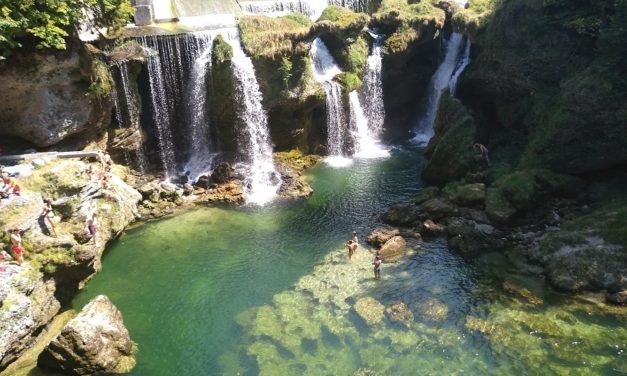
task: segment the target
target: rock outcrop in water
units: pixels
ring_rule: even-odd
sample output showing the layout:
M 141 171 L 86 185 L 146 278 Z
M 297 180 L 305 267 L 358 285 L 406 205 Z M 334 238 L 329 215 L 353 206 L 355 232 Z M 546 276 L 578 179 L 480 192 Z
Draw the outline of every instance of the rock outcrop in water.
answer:
M 38 366 L 47 369 L 69 375 L 87 375 L 103 373 L 128 373 L 134 368 L 135 364 L 134 352 L 136 351 L 123 321 L 122 314 L 105 295 L 99 295 L 87 304 L 76 317 L 68 322 L 57 337 L 51 341 L 40 355 L 37 362 Z

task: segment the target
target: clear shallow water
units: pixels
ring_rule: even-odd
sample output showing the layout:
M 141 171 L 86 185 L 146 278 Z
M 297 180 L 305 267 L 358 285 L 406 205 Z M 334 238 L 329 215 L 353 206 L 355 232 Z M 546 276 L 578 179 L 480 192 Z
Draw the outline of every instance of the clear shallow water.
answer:
M 362 240 L 378 224 L 378 215 L 391 203 L 411 199 L 420 189 L 418 173 L 422 163 L 417 150 L 393 150 L 390 159 L 358 161 L 346 168 L 334 169 L 320 163 L 310 173 L 315 194 L 308 200 L 254 208 L 227 209 L 204 208 L 134 229 L 113 243 L 103 261 L 103 269 L 73 302 L 78 310 L 97 294 L 107 294 L 124 314 L 125 323 L 140 349 L 133 375 L 232 375 L 236 374 L 293 375 L 350 375 L 360 367 L 367 367 L 383 375 L 442 374 L 618 374 L 615 369 L 627 370 L 623 349 L 627 340 L 624 311 L 606 314 L 594 306 L 573 301 L 546 291 L 540 279 L 517 275 L 515 268 L 507 268 L 502 256 L 488 255 L 469 264 L 447 250 L 444 242 L 436 241 L 423 244 L 410 243 L 412 250 L 403 263 L 383 267 L 383 281 L 371 280 L 371 252 L 361 245 L 353 262 L 347 263 L 342 245 L 356 229 Z M 361 297 L 373 297 L 386 306 L 402 300 L 414 314 L 414 320 L 406 325 L 386 319 L 369 327 L 351 309 Z M 533 306 L 519 291 L 524 287 L 542 302 Z M 509 293 L 502 286 L 508 280 Z

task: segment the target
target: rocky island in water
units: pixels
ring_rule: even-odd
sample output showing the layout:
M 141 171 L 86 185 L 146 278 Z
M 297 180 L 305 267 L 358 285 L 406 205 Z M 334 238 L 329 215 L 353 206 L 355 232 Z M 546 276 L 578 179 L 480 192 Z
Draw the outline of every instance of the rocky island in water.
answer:
M 126 373 L 140 375 L 471 375 L 627 375 L 627 62 L 627 2 L 623 0 L 552 1 L 544 0 L 249 0 L 98 0 L 79 2 L 57 2 L 3 5 L 0 37 L 0 375 L 80 375 Z

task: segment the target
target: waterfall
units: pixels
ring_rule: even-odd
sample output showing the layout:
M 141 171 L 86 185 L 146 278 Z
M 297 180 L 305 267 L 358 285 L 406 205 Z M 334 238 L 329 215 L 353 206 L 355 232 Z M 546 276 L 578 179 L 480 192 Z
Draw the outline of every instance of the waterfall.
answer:
M 367 59 L 362 86 L 360 90 L 359 96 L 354 92 L 349 93 L 349 101 L 351 113 L 351 122 L 350 127 L 354 135 L 355 155 L 362 158 L 375 158 L 389 156 L 388 152 L 379 145 L 378 137 L 383 129 L 385 114 L 383 99 L 383 94 L 381 76 L 382 64 L 381 45 L 385 36 L 372 33 L 370 34 L 375 38 L 371 52 Z M 364 102 L 363 107 L 360 102 Z
M 335 62 L 332 56 L 326 46 L 319 37 L 313 41 L 310 52 L 314 63 L 313 75 L 315 80 L 321 84 L 325 92 L 327 127 L 327 147 L 329 157 L 326 159 L 330 164 L 338 166 L 349 164 L 350 160 L 343 157 L 345 130 L 344 110 L 342 100 L 342 93 L 341 86 L 332 79 L 337 75 L 342 72 Z
M 199 79 L 191 83 L 190 78 L 194 63 L 204 50 L 210 47 L 212 38 L 210 32 L 199 32 L 170 36 L 143 36 L 138 38 L 138 42 L 150 53 L 147 59 L 147 70 L 150 89 L 150 100 L 152 115 L 158 143 L 159 153 L 166 179 L 177 175 L 177 160 L 187 158 L 185 154 L 188 149 L 194 152 L 194 147 L 189 138 L 177 132 L 180 119 L 193 119 L 186 103 L 195 102 L 196 109 L 206 108 L 206 103 L 202 103 L 193 97 L 195 91 L 189 89 L 190 85 L 202 84 Z M 207 127 L 206 122 L 201 120 L 206 116 L 202 116 L 196 128 Z M 207 136 L 200 136 L 193 141 L 208 141 Z M 203 134 L 203 129 L 198 129 L 199 134 Z M 206 75 L 206 70 L 201 73 Z M 195 123 L 191 122 L 192 128 Z
M 465 45 L 463 54 L 456 67 L 452 77 L 449 83 L 450 94 L 454 96 L 455 94 L 458 80 L 461 75 L 470 62 L 470 54 L 471 44 L 470 40 L 466 39 L 464 43 Z
M 327 0 L 254 0 L 252 1 L 240 1 L 239 3 L 242 10 L 245 14 L 261 14 L 269 16 L 281 16 L 295 12 L 299 12 L 304 14 L 314 21 L 318 19 L 327 5 Z
M 453 32 L 445 44 L 445 54 L 443 59 L 430 81 L 427 94 L 427 98 L 425 106 L 425 111 L 418 123 L 416 135 L 414 141 L 420 144 L 426 144 L 433 135 L 433 125 L 437 112 L 440 97 L 445 89 L 450 88 L 454 90 L 457 80 L 468 63 L 463 63 L 460 59 L 464 42 L 464 38 L 462 34 Z M 470 48 L 468 42 L 466 49 Z
M 126 127 L 132 129 L 132 143 L 135 151 L 136 165 L 141 172 L 145 172 L 147 168 L 148 164 L 143 148 L 144 146 L 143 134 L 140 123 L 138 103 L 139 99 L 134 96 L 130 87 L 130 81 L 128 71 L 128 61 L 121 61 L 115 65 L 119 71 L 119 80 L 117 80 L 114 90 L 112 91 L 113 95 L 114 106 L 118 123 L 122 127 Z M 123 95 L 120 98 L 120 88 Z
M 251 59 L 244 53 L 238 33 L 233 34 L 226 39 L 233 49 L 232 67 L 236 84 L 235 94 L 238 105 L 237 117 L 242 126 L 239 149 L 241 154 L 247 159 L 246 179 L 244 186 L 247 201 L 262 205 L 270 201 L 276 195 L 281 184 L 281 177 L 274 166 L 272 154 L 272 148 L 267 121 L 267 115 L 262 105 L 262 95 L 255 74 L 254 68 Z
M 189 150 L 190 154 L 187 162 L 184 167 L 184 172 L 189 173 L 190 181 L 195 181 L 202 175 L 211 170 L 216 153 L 213 150 L 213 146 L 210 134 L 208 107 L 209 100 L 208 96 L 207 77 L 210 71 L 210 67 L 212 55 L 212 45 L 213 36 L 211 32 L 197 33 L 198 39 L 199 54 L 194 61 L 189 80 L 189 85 L 186 95 L 186 104 L 188 115 L 189 135 L 191 142 Z

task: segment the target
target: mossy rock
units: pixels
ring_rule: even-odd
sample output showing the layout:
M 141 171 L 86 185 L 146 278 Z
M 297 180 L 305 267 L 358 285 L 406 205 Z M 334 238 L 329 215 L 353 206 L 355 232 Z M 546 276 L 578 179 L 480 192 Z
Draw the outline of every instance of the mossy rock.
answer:
M 485 201 L 486 209 L 485 207 L 486 213 L 490 219 L 500 223 L 506 223 L 516 214 L 517 210 L 512 205 L 499 188 L 490 187 L 486 191 L 486 203 Z
M 335 79 L 342 87 L 344 92 L 347 93 L 360 88 L 362 83 L 360 79 L 356 74 L 349 72 L 344 72 L 337 75 Z
M 459 100 L 444 94 L 441 99 L 434 127 L 435 135 L 430 141 L 425 153 L 429 159 L 421 176 L 428 182 L 436 184 L 442 184 L 462 178 L 476 165 L 473 147 L 476 131 L 476 127 L 473 119 Z
M 416 197 L 414 202 L 417 206 L 428 200 L 438 197 L 440 193 L 440 189 L 437 187 L 432 187 L 434 186 L 430 187 L 427 187 L 421 190 Z
M 235 86 L 233 69 L 231 65 L 233 54 L 232 47 L 219 34 L 214 40 L 212 55 L 211 84 L 213 91 L 213 95 L 211 96 L 212 108 L 211 115 L 213 124 L 216 124 L 215 130 L 218 142 L 222 149 L 227 152 L 235 152 L 237 149 L 237 135 L 235 131 L 236 114 L 235 101 Z

